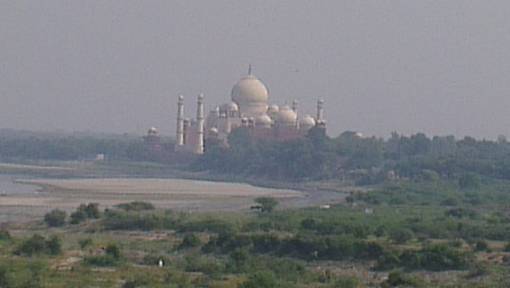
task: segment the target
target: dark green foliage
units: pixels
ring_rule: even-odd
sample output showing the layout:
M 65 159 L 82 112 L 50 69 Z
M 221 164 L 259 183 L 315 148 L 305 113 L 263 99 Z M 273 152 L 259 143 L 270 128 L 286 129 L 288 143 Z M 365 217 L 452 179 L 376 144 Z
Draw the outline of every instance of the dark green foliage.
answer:
M 478 251 L 490 251 L 489 245 L 488 245 L 487 241 L 482 240 L 478 240 L 475 244 L 475 250 Z
M 393 252 L 384 254 L 378 261 L 377 268 L 385 270 L 401 267 L 412 270 L 417 269 L 423 269 L 433 271 L 456 270 L 462 270 L 467 268 L 473 259 L 471 254 L 444 244 L 436 244 L 427 246 L 419 250 L 406 250 L 399 254 Z
M 66 220 L 67 213 L 64 211 L 56 209 L 55 209 L 44 215 L 44 220 L 48 226 L 53 227 L 59 227 L 64 225 Z
M 181 249 L 197 247 L 201 245 L 201 241 L 199 237 L 195 234 L 191 233 L 185 235 L 179 247 Z
M 38 234 L 34 234 L 33 236 L 26 240 L 21 243 L 16 251 L 16 254 L 30 256 L 41 254 L 56 255 L 61 254 L 61 240 L 57 236 L 53 236 L 47 240 L 42 236 Z
M 32 237 L 22 242 L 17 251 L 18 254 L 23 254 L 28 256 L 32 256 L 34 254 L 40 254 L 45 252 L 46 250 L 46 239 L 42 236 L 38 234 L 34 234 Z
M 264 271 L 260 271 L 262 272 L 257 272 L 252 274 L 247 278 L 249 279 L 238 287 L 242 288 L 274 288 L 278 287 L 278 282 L 276 278 L 273 273 Z
M 87 239 L 83 239 L 79 240 L 79 244 L 81 249 L 83 249 L 92 245 L 93 243 L 92 239 L 90 238 L 85 238 Z
M 66 135 L 47 133 L 40 133 L 22 132 L 3 133 L 0 139 L 0 158 L 5 159 L 32 159 L 75 160 L 93 157 L 98 154 L 105 154 L 110 159 L 144 159 L 143 140 L 137 137 L 114 135 L 96 135 L 92 136 L 88 135 L 70 134 Z
M 479 176 L 477 174 L 471 173 L 466 173 L 459 178 L 459 186 L 463 189 L 475 189 L 479 188 L 481 184 L 481 180 Z
M 117 260 L 120 259 L 121 255 L 120 248 L 115 244 L 109 244 L 105 249 L 105 251 L 106 255 L 110 256 L 113 258 Z
M 0 265 L 0 287 L 3 288 L 8 288 L 12 286 L 10 285 L 7 273 L 8 271 L 7 267 L 3 266 L 5 265 Z
M 134 279 L 130 280 L 127 280 L 122 286 L 122 288 L 135 288 L 150 287 L 150 280 L 145 277 L 139 276 Z
M 143 230 L 166 229 L 172 229 L 176 228 L 175 221 L 172 214 L 149 213 L 131 212 L 110 210 L 105 212 L 104 217 L 103 226 L 109 230 Z
M 410 240 L 414 237 L 414 233 L 409 229 L 403 228 L 397 228 L 390 232 L 390 237 L 395 243 L 399 244 L 403 244 Z
M 119 265 L 121 262 L 121 253 L 120 249 L 117 245 L 112 243 L 112 244 L 107 245 L 107 246 L 104 251 L 106 253 L 102 255 L 97 255 L 85 257 L 84 262 L 89 265 L 102 267 L 113 266 Z
M 407 275 L 404 273 L 397 271 L 393 271 L 388 275 L 388 279 L 382 283 L 381 287 L 385 288 L 396 287 L 424 287 L 423 281 L 420 280 L 415 277 Z
M 230 148 L 226 149 L 219 146 L 212 146 L 207 148 L 205 154 L 195 164 L 195 168 L 205 170 L 211 170 L 223 173 L 229 173 L 261 176 L 278 179 L 302 179 L 319 178 L 331 174 L 333 161 L 335 157 L 333 149 L 328 147 L 332 147 L 330 139 L 325 135 L 323 129 L 317 128 L 312 128 L 306 138 L 289 141 L 284 143 L 257 141 L 251 138 L 249 131 L 244 128 L 237 128 L 229 136 L 229 142 Z M 268 162 L 266 159 L 272 159 Z
M 116 205 L 117 208 L 122 209 L 126 211 L 136 211 L 153 210 L 155 209 L 154 205 L 152 203 L 140 201 L 132 201 L 134 202 L 124 203 Z
M 115 266 L 119 264 L 119 261 L 110 255 L 100 255 L 96 256 L 89 256 L 84 258 L 84 263 L 85 263 L 92 266 L 106 267 L 111 266 Z
M 345 277 L 340 277 L 334 280 L 333 284 L 327 287 L 336 288 L 355 288 L 362 287 L 360 283 L 362 282 L 356 278 L 352 277 L 348 277 L 344 276 Z
M 256 198 L 255 201 L 258 204 L 257 209 L 258 209 L 263 213 L 268 213 L 272 212 L 277 205 L 278 205 L 278 201 L 273 198 L 269 197 L 258 197 L 260 198 Z
M 56 255 L 60 254 L 62 250 L 61 246 L 62 246 L 60 238 L 57 237 L 57 236 L 53 236 L 48 240 L 46 242 L 46 247 L 48 251 L 48 253 L 52 255 Z
M 75 212 L 73 212 L 70 216 L 71 220 L 71 224 L 78 224 L 86 220 L 87 219 L 96 219 L 100 218 L 99 204 L 97 203 L 90 203 L 88 204 L 80 204 L 80 205 Z
M 200 272 L 204 273 L 208 275 L 216 275 L 220 273 L 225 269 L 222 263 L 216 259 L 197 255 L 193 254 L 185 258 L 186 263 L 185 266 L 185 271 L 190 272 Z
M 3 241 L 7 241 L 11 240 L 12 237 L 11 236 L 8 230 L 0 229 L 0 242 Z

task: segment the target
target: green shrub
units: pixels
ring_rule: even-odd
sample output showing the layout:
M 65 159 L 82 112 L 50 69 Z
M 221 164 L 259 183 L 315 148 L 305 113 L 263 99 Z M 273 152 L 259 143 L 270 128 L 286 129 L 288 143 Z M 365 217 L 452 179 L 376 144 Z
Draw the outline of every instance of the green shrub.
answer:
M 262 271 L 258 272 L 255 272 L 249 276 L 247 281 L 243 283 L 238 287 L 242 288 L 274 288 L 278 287 L 278 282 L 274 274 L 270 272 Z
M 423 287 L 423 281 L 418 279 L 418 278 L 408 275 L 405 274 L 398 271 L 393 271 L 395 272 L 391 272 L 388 276 L 388 279 L 381 284 L 381 287 L 385 288 L 396 287 Z
M 62 246 L 60 238 L 54 235 L 50 239 L 46 241 L 46 247 L 48 251 L 49 254 L 53 255 L 57 255 L 61 253 L 61 246 Z
M 26 240 L 22 242 L 15 252 L 16 254 L 30 256 L 40 254 L 57 255 L 61 253 L 61 240 L 57 236 L 53 236 L 47 240 L 42 236 L 38 234 L 34 234 L 33 236 Z
M 41 254 L 45 252 L 46 248 L 46 241 L 44 237 L 39 234 L 34 234 L 32 237 L 22 242 L 20 246 L 18 248 L 16 252 L 17 254 L 21 254 L 29 256 L 31 256 L 35 254 Z
M 106 267 L 111 266 L 115 266 L 119 264 L 119 261 L 110 255 L 98 255 L 94 256 L 91 256 L 85 257 L 84 262 L 85 264 L 95 266 Z
M 110 244 L 106 247 L 105 251 L 106 255 L 110 256 L 114 259 L 119 260 L 121 257 L 121 252 L 119 247 L 115 244 Z
M 88 204 L 80 204 L 80 205 L 75 212 L 73 212 L 70 216 L 71 220 L 71 224 L 78 224 L 86 220 L 87 219 L 96 219 L 100 218 L 99 204 L 97 203 L 90 203 Z
M 278 205 L 278 201 L 273 198 L 269 197 L 260 197 L 253 200 L 259 205 L 252 208 L 258 209 L 263 213 L 268 213 L 272 212 L 277 205 Z
M 87 247 L 92 245 L 93 243 L 92 239 L 90 238 L 85 238 L 87 239 L 83 239 L 79 240 L 79 244 L 81 249 L 83 249 Z
M 180 249 L 191 248 L 200 246 L 202 244 L 200 239 L 196 234 L 190 233 L 191 234 L 186 234 L 183 239 L 183 240 L 179 246 Z
M 404 228 L 398 228 L 391 231 L 390 236 L 391 240 L 398 244 L 403 244 L 414 238 L 414 234 L 411 230 Z
M 0 229 L 0 241 L 10 241 L 12 238 L 8 230 Z
M 490 250 L 489 246 L 487 242 L 483 240 L 478 240 L 475 244 L 475 251 L 490 251 Z
M 55 209 L 45 214 L 44 219 L 44 220 L 48 226 L 53 227 L 59 227 L 64 225 L 66 220 L 67 214 L 65 211 Z
M 111 210 L 106 212 L 105 211 L 105 216 L 103 222 L 102 222 L 105 229 L 112 230 L 143 230 L 166 229 L 171 229 L 175 228 L 176 223 L 171 214 L 143 213 L 137 212 L 133 212 L 117 211 Z
M 356 288 L 360 287 L 361 283 L 359 279 L 353 277 L 343 276 L 344 277 L 339 277 L 335 279 L 333 284 L 327 287 L 336 288 Z
M 132 202 L 119 204 L 115 206 L 118 208 L 127 211 L 136 211 L 153 210 L 155 209 L 154 205 L 152 203 L 140 201 L 134 201 Z
M 479 188 L 481 184 L 481 180 L 479 175 L 472 173 L 466 173 L 459 178 L 458 183 L 461 189 L 475 189 Z

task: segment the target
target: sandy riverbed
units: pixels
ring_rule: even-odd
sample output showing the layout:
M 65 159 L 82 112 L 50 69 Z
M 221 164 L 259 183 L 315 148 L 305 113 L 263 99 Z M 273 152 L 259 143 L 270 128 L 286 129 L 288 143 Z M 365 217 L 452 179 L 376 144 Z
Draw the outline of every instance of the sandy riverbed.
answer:
M 22 180 L 21 183 L 39 186 L 39 193 L 8 193 L 0 198 L 0 221 L 8 221 L 39 217 L 48 211 L 56 208 L 71 211 L 82 203 L 97 202 L 103 207 L 110 207 L 117 204 L 133 201 L 145 201 L 153 203 L 157 207 L 167 209 L 190 211 L 228 211 L 248 209 L 253 203 L 254 198 L 268 196 L 281 199 L 294 199 L 303 197 L 304 193 L 297 191 L 282 189 L 261 188 L 246 184 L 175 179 L 117 178 L 107 179 L 46 179 Z

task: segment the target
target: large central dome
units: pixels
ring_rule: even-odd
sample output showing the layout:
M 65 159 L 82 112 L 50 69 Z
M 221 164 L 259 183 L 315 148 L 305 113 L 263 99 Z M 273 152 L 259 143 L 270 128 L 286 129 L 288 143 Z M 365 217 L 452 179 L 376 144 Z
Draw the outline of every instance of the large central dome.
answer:
M 241 114 L 245 116 L 254 116 L 266 113 L 267 109 L 268 97 L 268 91 L 265 85 L 256 77 L 252 75 L 247 75 L 239 80 L 233 87 L 231 95 L 232 101 L 238 104 Z

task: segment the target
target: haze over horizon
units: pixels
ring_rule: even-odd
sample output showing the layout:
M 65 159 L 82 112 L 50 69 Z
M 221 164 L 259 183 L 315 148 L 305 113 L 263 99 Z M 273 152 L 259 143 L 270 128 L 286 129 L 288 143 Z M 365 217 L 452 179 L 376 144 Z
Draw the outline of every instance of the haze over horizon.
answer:
M 145 134 L 147 127 L 156 126 L 166 135 L 174 134 L 177 94 L 185 94 L 187 116 L 194 116 L 196 94 L 205 93 L 206 109 L 228 101 L 233 84 L 247 72 L 248 64 L 253 64 L 254 72 L 269 88 L 271 102 L 282 104 L 296 99 L 300 101 L 299 113 L 314 114 L 317 97 L 325 99 L 329 134 L 335 136 L 345 130 L 359 131 L 364 134 L 388 137 L 392 131 L 407 134 L 421 132 L 431 135 L 470 136 L 495 139 L 499 134 L 510 135 L 510 2 L 502 1 L 245 1 L 0 1 L 0 128 L 52 131 L 57 130 Z

